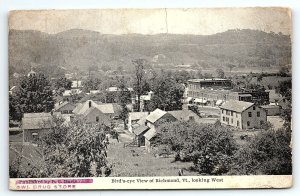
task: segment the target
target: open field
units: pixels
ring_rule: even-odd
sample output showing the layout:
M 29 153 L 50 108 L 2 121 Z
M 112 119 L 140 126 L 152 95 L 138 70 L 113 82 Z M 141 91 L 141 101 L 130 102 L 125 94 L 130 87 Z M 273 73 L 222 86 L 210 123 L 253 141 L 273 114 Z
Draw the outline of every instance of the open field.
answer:
M 146 152 L 145 148 L 141 147 L 125 147 L 124 149 L 123 143 L 111 143 L 108 148 L 108 158 L 109 163 L 113 163 L 113 168 L 112 172 L 110 176 L 120 176 L 124 177 L 137 176 L 141 177 L 144 176 L 177 176 L 179 169 L 184 169 L 184 175 L 188 176 L 192 176 L 199 175 L 197 172 L 193 172 L 188 170 L 192 163 L 186 162 L 173 162 L 175 158 L 156 158 L 151 154 Z

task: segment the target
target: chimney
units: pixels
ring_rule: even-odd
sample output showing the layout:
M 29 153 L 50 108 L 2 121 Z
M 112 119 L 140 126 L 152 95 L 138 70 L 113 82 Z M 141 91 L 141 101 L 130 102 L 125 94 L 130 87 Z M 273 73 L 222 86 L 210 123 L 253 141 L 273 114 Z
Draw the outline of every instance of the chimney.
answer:
M 89 100 L 89 108 L 91 108 L 92 104 L 91 100 L 90 102 Z

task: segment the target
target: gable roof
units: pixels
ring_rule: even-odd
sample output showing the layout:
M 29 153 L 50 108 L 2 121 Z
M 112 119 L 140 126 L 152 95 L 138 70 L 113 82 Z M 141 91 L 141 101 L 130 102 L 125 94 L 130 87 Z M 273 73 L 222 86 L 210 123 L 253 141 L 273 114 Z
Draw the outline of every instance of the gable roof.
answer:
M 154 123 L 166 114 L 168 113 L 165 111 L 159 110 L 161 109 L 157 109 L 152 112 L 146 117 L 146 120 L 152 123 Z
M 74 106 L 75 109 L 75 105 L 70 103 L 71 102 L 66 102 L 68 101 L 61 103 L 56 103 L 55 106 L 55 110 L 58 110 L 62 108 L 67 105 L 71 105 Z
M 148 130 L 144 135 L 145 138 L 150 141 L 156 134 L 156 133 L 155 129 L 152 128 Z
M 102 112 L 107 114 L 111 114 L 114 113 L 114 109 L 113 104 L 99 104 L 99 105 L 95 102 L 91 100 L 87 100 L 87 101 L 83 103 L 79 103 L 73 111 L 73 113 L 78 114 L 78 115 L 83 114 L 88 110 L 93 107 L 97 108 L 98 109 Z M 89 102 L 91 102 L 91 107 L 89 107 Z
M 50 113 L 25 113 L 23 118 L 22 119 L 22 128 L 25 129 L 47 129 L 52 127 L 52 117 Z
M 222 109 L 224 109 L 232 111 L 239 112 L 239 113 L 242 112 L 250 107 L 254 105 L 254 103 L 241 101 L 234 100 L 230 100 L 224 103 L 224 104 L 219 107 Z
M 104 112 L 102 113 L 113 114 L 114 113 L 114 109 L 113 104 L 102 104 L 94 106 L 97 107 L 100 111 Z
M 147 116 L 148 114 L 148 112 L 129 112 L 129 114 L 128 114 L 132 121 L 133 120 L 138 120 L 142 119 L 142 118 Z
M 89 102 L 91 102 L 91 106 L 94 107 L 97 105 L 94 101 L 90 100 L 87 100 L 87 101 L 83 103 L 79 103 L 75 108 L 73 111 L 73 113 L 78 114 L 82 114 L 86 112 L 90 107 L 89 106 Z
M 169 111 L 167 112 L 174 116 L 177 120 L 187 120 L 185 121 L 189 120 L 189 117 L 192 116 L 193 116 L 196 121 L 197 118 L 197 120 L 201 118 L 196 114 L 190 110 L 176 110 L 174 111 Z
M 135 135 L 139 135 L 150 129 L 148 126 L 142 125 L 133 130 L 133 132 Z

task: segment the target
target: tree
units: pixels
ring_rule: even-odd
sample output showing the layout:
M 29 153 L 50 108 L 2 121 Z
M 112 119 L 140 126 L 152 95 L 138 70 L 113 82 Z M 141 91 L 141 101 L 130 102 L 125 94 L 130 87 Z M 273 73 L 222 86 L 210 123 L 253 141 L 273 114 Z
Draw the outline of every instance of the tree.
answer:
M 96 124 L 95 125 L 87 124 L 78 119 L 74 119 L 68 127 L 65 123 L 63 119 L 58 118 L 54 118 L 53 123 L 53 129 L 40 138 L 39 148 L 42 149 L 42 156 L 41 160 L 33 160 L 36 162 L 42 161 L 44 164 L 40 164 L 37 172 L 34 167 L 28 166 L 29 172 L 18 173 L 16 167 L 18 166 L 11 165 L 11 169 L 10 173 L 14 175 L 13 177 L 32 177 L 40 178 L 47 177 L 53 178 L 64 177 L 99 177 L 108 176 L 111 171 L 111 167 L 108 166 L 106 149 L 108 144 L 106 138 L 106 133 L 110 132 L 106 127 Z
M 231 73 L 232 69 L 236 67 L 236 65 L 232 64 L 228 64 L 226 65 L 229 69 Z
M 20 85 L 17 90 L 13 98 L 13 104 L 10 108 L 15 111 L 14 120 L 21 120 L 23 113 L 29 113 L 50 112 L 54 107 L 54 103 L 52 91 L 50 83 L 48 79 L 42 74 L 33 75 L 28 77 L 23 77 L 21 80 Z
M 127 125 L 126 120 L 127 120 L 129 111 L 127 107 L 127 104 L 130 103 L 131 99 L 131 94 L 127 87 L 126 88 L 125 81 L 121 80 L 118 86 L 118 88 L 121 90 L 118 93 L 118 103 L 121 107 L 121 111 L 119 116 L 123 121 L 124 125 L 124 129 L 127 129 Z
M 70 90 L 72 85 L 72 81 L 64 77 L 62 77 L 60 78 L 55 80 L 53 85 L 55 90 L 56 90 L 56 93 L 57 91 L 59 95 L 62 95 L 63 91 L 68 90 Z
M 260 132 L 255 136 L 251 140 L 247 145 L 236 152 L 234 158 L 232 162 L 232 169 L 229 173 L 229 175 L 292 175 L 292 157 L 290 144 L 291 142 L 291 129 L 280 129 L 275 131 L 274 129 L 268 129 L 270 130 Z
M 150 105 L 149 106 L 150 110 L 154 110 L 157 108 L 167 111 L 176 110 L 181 110 L 182 108 L 182 101 L 181 101 L 184 91 L 184 85 L 176 82 L 176 80 L 171 77 L 168 77 L 164 75 L 161 75 L 163 76 L 157 78 L 154 84 L 153 89 L 154 93 L 150 101 Z
M 135 80 L 134 87 L 137 97 L 137 111 L 140 111 L 140 98 L 143 93 L 143 87 L 145 82 L 144 79 L 145 73 L 144 69 L 146 65 L 146 60 L 142 59 L 137 59 L 132 61 L 135 67 Z
M 194 169 L 202 174 L 219 175 L 228 171 L 229 171 L 231 159 L 237 149 L 235 141 L 233 138 L 232 132 L 229 128 L 221 126 L 220 124 L 199 124 L 191 122 L 187 122 L 175 121 L 177 122 L 165 123 L 159 126 L 158 133 L 155 139 L 155 145 L 167 145 L 176 155 L 176 160 L 183 161 L 192 161 L 194 164 Z
M 220 78 L 225 78 L 225 74 L 224 70 L 220 69 L 216 69 L 217 77 Z
M 83 84 L 83 91 L 86 92 L 90 92 L 90 90 L 97 90 L 102 82 L 102 80 L 101 79 L 97 77 L 98 78 L 94 77 L 91 77 L 87 78 L 85 81 L 84 79 L 82 86 Z

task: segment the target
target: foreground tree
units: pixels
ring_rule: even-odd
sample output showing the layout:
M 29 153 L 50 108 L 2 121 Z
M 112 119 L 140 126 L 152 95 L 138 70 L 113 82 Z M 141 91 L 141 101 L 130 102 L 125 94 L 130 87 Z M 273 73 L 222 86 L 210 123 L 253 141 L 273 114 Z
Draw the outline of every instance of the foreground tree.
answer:
M 261 132 L 256 136 L 243 148 L 242 148 L 236 153 L 232 162 L 232 169 L 228 174 L 235 175 L 288 175 L 292 174 L 292 164 L 291 141 L 291 130 L 287 129 L 280 129 L 276 131 L 272 129 L 265 131 Z
M 10 177 L 15 177 L 19 178 L 26 177 L 34 177 L 39 178 L 48 177 L 89 177 L 108 176 L 111 171 L 111 167 L 109 167 L 106 159 L 107 155 L 106 151 L 108 143 L 105 136 L 109 129 L 101 125 L 95 125 L 85 124 L 82 120 L 75 119 L 70 126 L 67 126 L 62 119 L 53 119 L 53 129 L 48 133 L 40 138 L 39 148 L 41 151 L 42 157 L 38 160 L 33 160 L 36 164 L 27 165 L 26 170 L 20 170 L 18 164 L 10 164 Z M 20 163 L 25 160 L 16 160 Z M 19 155 L 21 159 L 24 158 Z
M 230 170 L 230 165 L 231 159 L 233 155 L 236 150 L 236 144 L 233 138 L 232 132 L 228 128 L 220 126 L 220 122 L 213 125 L 209 124 L 199 124 L 192 122 L 182 122 L 178 121 L 171 123 L 165 123 L 160 126 L 159 132 L 156 139 L 156 145 L 167 145 L 171 151 L 175 152 L 176 156 L 176 160 L 185 161 L 192 161 L 194 164 L 194 169 L 202 174 L 217 175 L 224 173 Z
M 48 79 L 42 74 L 38 74 L 36 75 L 32 75 L 28 77 L 23 77 L 17 90 L 15 95 L 13 97 L 13 105 L 10 107 L 11 111 L 15 111 L 15 115 L 10 115 L 16 119 L 12 120 L 21 120 L 23 113 L 31 113 L 46 112 L 50 112 L 54 107 L 54 103 L 52 91 L 50 83 Z

